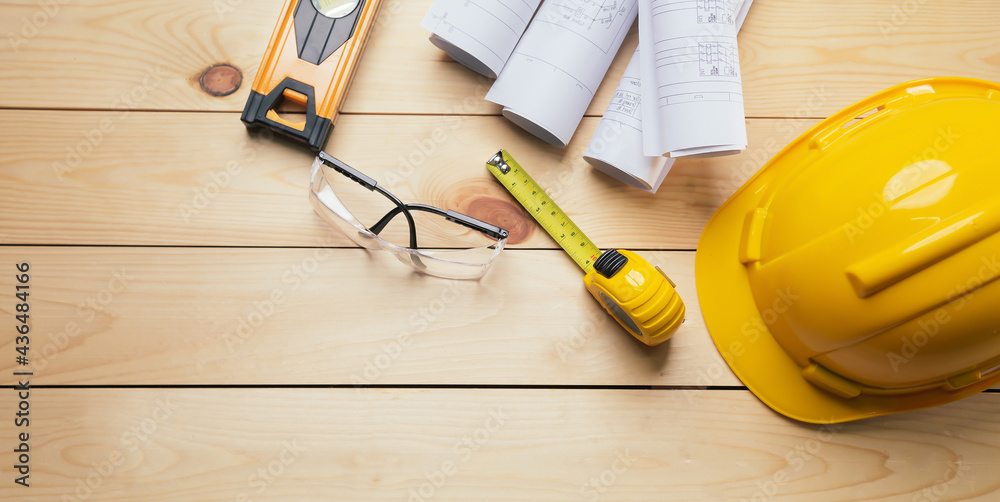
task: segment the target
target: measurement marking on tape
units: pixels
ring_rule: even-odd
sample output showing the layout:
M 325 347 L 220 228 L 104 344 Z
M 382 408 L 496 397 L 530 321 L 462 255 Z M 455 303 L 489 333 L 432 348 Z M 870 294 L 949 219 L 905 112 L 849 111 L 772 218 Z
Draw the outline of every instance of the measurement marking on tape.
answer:
M 601 253 L 599 249 L 514 159 L 506 150 L 502 150 L 487 162 L 487 168 L 509 192 L 586 273 L 593 269 L 593 263 Z

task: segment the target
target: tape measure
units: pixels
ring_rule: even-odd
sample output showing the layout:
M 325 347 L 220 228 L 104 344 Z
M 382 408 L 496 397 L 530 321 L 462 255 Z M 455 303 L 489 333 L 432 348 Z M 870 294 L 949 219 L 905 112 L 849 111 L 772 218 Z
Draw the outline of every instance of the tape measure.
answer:
M 647 345 L 656 345 L 670 338 L 685 319 L 685 307 L 673 283 L 662 270 L 631 251 L 611 249 L 603 253 L 558 206 L 506 150 L 502 150 L 486 162 L 486 167 L 493 175 L 585 272 L 584 283 L 590 293 L 620 325 L 636 338 Z
M 317 151 L 323 148 L 345 97 L 382 0 L 287 0 L 284 6 L 256 76 L 241 118 L 249 129 L 264 127 L 305 143 Z M 293 121 L 280 115 L 276 109 L 286 100 L 305 107 L 305 121 Z

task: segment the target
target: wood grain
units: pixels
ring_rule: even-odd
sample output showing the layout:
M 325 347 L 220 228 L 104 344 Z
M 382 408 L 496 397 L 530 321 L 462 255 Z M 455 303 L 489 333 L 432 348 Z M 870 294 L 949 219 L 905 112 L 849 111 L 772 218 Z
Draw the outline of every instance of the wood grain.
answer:
M 315 215 L 307 200 L 310 153 L 294 144 L 250 137 L 235 114 L 14 111 L 0 111 L 0 121 L 17 121 L 19 127 L 0 137 L 0 214 L 0 240 L 7 243 L 45 244 L 267 246 L 312 246 L 329 238 L 333 246 L 354 245 L 340 233 L 332 230 Z M 586 119 L 582 132 L 565 150 L 546 146 L 500 117 L 344 116 L 326 149 L 380 182 L 402 199 L 462 211 L 510 229 L 513 247 L 552 248 L 556 246 L 483 167 L 486 159 L 502 147 L 507 148 L 599 246 L 638 249 L 694 249 L 704 224 L 722 202 L 784 145 L 814 123 L 809 120 L 751 120 L 748 125 L 752 148 L 740 156 L 679 161 L 656 196 L 626 186 L 591 168 L 581 157 L 598 119 Z M 435 227 L 421 230 L 425 245 L 454 246 L 453 230 Z
M 985 394 L 936 409 L 836 426 L 812 426 L 790 422 L 772 413 L 745 391 L 712 391 L 690 399 L 681 391 L 413 390 L 293 389 L 134 389 L 99 390 L 34 389 L 32 397 L 31 452 L 34 469 L 29 490 L 6 482 L 0 485 L 0 496 L 7 500 L 208 501 L 257 500 L 485 500 L 606 501 L 721 500 L 828 501 L 997 500 L 1000 481 L 995 475 L 1000 457 L 1000 427 L 994 419 L 1000 409 L 1000 394 Z M 11 420 L 0 421 L 0 437 L 9 438 L 16 434 Z M 4 448 L 0 461 L 13 466 L 12 448 Z M 9 408 L 12 392 L 4 392 L 0 401 Z
M 214 501 L 233 500 L 601 500 L 937 501 L 999 498 L 1000 394 L 995 390 L 937 408 L 831 427 L 803 425 L 777 416 L 741 387 L 712 344 L 699 311 L 693 263 L 699 233 L 716 208 L 785 144 L 820 119 L 878 90 L 914 78 L 955 75 L 1000 81 L 1000 3 L 993 1 L 757 0 L 739 39 L 751 149 L 739 157 L 679 162 L 656 197 L 632 190 L 592 170 L 581 157 L 637 41 L 633 28 L 568 149 L 549 148 L 498 116 L 498 108 L 482 99 L 490 85 L 431 46 L 419 22 L 433 0 L 387 0 L 328 149 L 405 199 L 463 211 L 512 229 L 511 247 L 481 282 L 453 282 L 415 275 L 388 255 L 361 251 L 314 216 L 305 196 L 310 155 L 294 144 L 248 135 L 238 118 L 283 0 L 69 1 L 10 0 L 0 6 L 0 120 L 6 125 L 0 137 L 0 265 L 31 262 L 31 489 L 0 482 L 2 500 Z M 669 343 L 651 350 L 628 337 L 584 291 L 577 268 L 487 174 L 481 163 L 501 146 L 510 149 L 599 246 L 635 248 L 669 273 L 688 306 L 687 322 Z M 15 466 L 17 393 L 0 391 L 0 464 Z M 204 71 L 225 63 L 243 73 L 239 90 L 214 97 L 200 87 Z M 14 337 L 0 336 L 0 385 L 14 385 Z M 451 234 L 431 226 L 421 236 L 424 246 L 457 246 Z M 11 295 L 14 275 L 0 272 L 0 294 Z M 12 318 L 10 297 L 0 303 L 0 319 Z M 219 80 L 227 92 L 237 76 L 228 70 Z
M 97 0 L 85 2 L 56 1 L 50 8 L 31 0 L 17 0 L 3 4 L 4 15 L 0 17 L 0 33 L 5 34 L 0 50 L 0 65 L 4 70 L 0 85 L 0 104 L 5 107 L 32 108 L 142 110 L 242 110 L 252 81 L 283 3 L 279 0 L 159 1 L 137 3 L 124 0 Z M 219 63 L 231 64 L 243 72 L 243 87 L 237 92 L 224 97 L 211 96 L 200 88 L 199 78 L 211 65 Z
M 38 2 L 20 0 L 4 4 L 5 15 L 0 18 L 0 63 L 5 75 L 0 81 L 0 107 L 67 108 L 183 110 L 241 110 L 281 5 L 279 0 L 162 1 L 137 3 L 120 0 L 97 0 L 85 3 L 61 3 L 57 13 L 46 17 Z M 877 91 L 914 78 L 956 75 L 1000 81 L 1000 4 L 992 0 L 965 0 L 961 2 L 917 2 L 757 0 L 739 37 L 748 117 L 823 117 Z M 343 111 L 350 113 L 498 114 L 498 107 L 482 99 L 490 82 L 461 67 L 427 42 L 428 32 L 418 25 L 432 0 L 392 0 L 386 3 Z M 216 63 L 230 63 L 243 71 L 245 85 L 236 93 L 219 99 L 200 90 L 197 79 L 204 70 Z M 602 114 L 637 41 L 633 30 L 587 113 Z M 152 70 L 156 85 L 142 85 Z M 32 16 L 45 21 L 32 30 Z
M 39 384 L 79 385 L 110 384 L 513 384 L 536 385 L 739 385 L 713 346 L 699 312 L 693 274 L 693 253 L 648 252 L 643 254 L 670 274 L 689 307 L 686 322 L 671 341 L 652 350 L 635 341 L 610 318 L 585 290 L 578 267 L 561 251 L 506 251 L 483 280 L 454 282 L 417 275 L 384 253 L 370 255 L 361 250 L 284 249 L 72 248 L 0 247 L 0 265 L 30 261 L 34 383 Z M 1 357 L 0 381 L 12 384 L 13 357 Z M 14 354 L 13 337 L 0 338 L 0 354 Z M 13 274 L 1 274 L 0 291 L 14 290 Z M 2 303 L 0 317 L 10 319 L 12 305 Z

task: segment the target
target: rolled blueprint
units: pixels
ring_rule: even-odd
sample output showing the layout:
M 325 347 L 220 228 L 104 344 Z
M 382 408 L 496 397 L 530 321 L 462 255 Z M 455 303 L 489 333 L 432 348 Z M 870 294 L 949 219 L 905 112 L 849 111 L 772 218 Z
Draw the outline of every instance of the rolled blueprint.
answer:
M 646 156 L 643 150 L 640 62 L 640 49 L 638 46 L 591 141 L 583 158 L 597 169 L 624 183 L 652 193 L 656 193 L 675 160 L 658 155 Z M 747 0 L 737 3 L 736 30 L 741 27 L 753 0 Z
M 732 3 L 724 1 L 656 0 L 641 0 L 640 34 L 642 87 L 643 143 L 645 156 L 668 155 L 672 157 L 718 155 L 735 153 L 746 149 L 747 141 L 738 48 L 736 39 L 738 10 L 734 10 Z
M 638 13 L 637 0 L 607 0 L 600 2 L 589 0 L 544 0 L 535 17 L 521 38 L 486 98 L 503 106 L 504 117 L 552 145 L 565 146 L 570 141 Z
M 606 111 L 584 155 L 585 160 L 599 170 L 624 183 L 649 192 L 655 193 L 675 161 L 662 156 L 645 156 L 643 150 L 641 97 L 640 80 L 639 48 L 633 55 Z
M 501 71 L 532 18 L 542 0 L 436 0 L 423 20 L 422 26 L 431 31 L 430 41 L 458 62 L 475 71 L 490 78 L 496 78 Z

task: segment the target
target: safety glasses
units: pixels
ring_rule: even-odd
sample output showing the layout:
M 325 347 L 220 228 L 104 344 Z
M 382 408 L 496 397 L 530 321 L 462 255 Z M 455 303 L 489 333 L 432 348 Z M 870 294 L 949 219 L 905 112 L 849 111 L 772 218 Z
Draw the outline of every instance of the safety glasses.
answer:
M 405 204 L 371 178 L 324 152 L 320 152 L 312 165 L 310 201 L 317 214 L 329 224 L 339 229 L 360 246 L 370 250 L 383 250 L 389 252 L 403 263 L 424 274 L 451 279 L 477 279 L 483 276 L 504 247 L 508 234 L 506 230 L 460 213 L 422 204 Z M 422 249 L 418 247 L 415 212 L 446 223 L 431 222 L 443 231 L 462 235 L 471 231 L 482 235 L 476 240 L 489 242 L 484 245 L 458 249 Z M 400 214 L 405 218 L 408 245 L 392 242 L 380 236 L 389 224 Z M 385 203 L 382 197 L 388 200 L 390 209 L 376 222 L 366 225 L 354 213 L 362 210 L 370 214 L 371 208 Z M 351 190 L 353 184 L 359 185 L 372 194 L 366 195 Z

